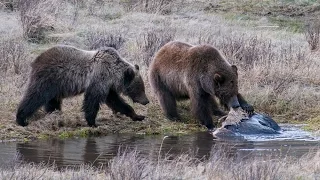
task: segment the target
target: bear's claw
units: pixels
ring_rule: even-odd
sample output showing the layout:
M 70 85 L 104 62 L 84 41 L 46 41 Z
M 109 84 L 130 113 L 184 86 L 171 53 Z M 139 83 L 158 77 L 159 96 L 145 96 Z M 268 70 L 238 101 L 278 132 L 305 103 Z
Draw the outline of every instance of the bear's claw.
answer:
M 243 105 L 241 108 L 245 111 L 250 115 L 254 113 L 254 109 L 252 105 L 246 104 L 247 105 Z

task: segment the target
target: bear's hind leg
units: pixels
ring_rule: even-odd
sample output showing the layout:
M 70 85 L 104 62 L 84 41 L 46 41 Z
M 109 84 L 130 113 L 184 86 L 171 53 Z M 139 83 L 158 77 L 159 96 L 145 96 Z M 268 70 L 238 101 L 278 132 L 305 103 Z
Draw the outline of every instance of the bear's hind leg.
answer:
M 136 114 L 133 108 L 124 101 L 115 91 L 111 90 L 110 91 L 106 100 L 106 104 L 114 111 L 116 112 L 120 112 L 120 113 L 125 115 L 129 117 L 134 121 L 142 121 L 145 117 L 146 116 L 138 115 Z
M 150 82 L 152 86 L 159 101 L 161 108 L 168 119 L 173 120 L 180 120 L 180 116 L 178 115 L 176 101 L 175 97 L 173 95 L 165 85 L 166 84 L 162 83 L 159 77 L 156 73 L 152 73 L 150 78 Z
M 176 99 L 175 98 L 170 91 L 166 90 L 163 91 L 159 92 L 158 93 L 158 97 L 160 104 L 160 105 L 164 112 L 167 118 L 171 120 L 180 120 L 180 117 L 177 111 Z
M 43 91 L 37 91 L 37 89 L 35 88 L 29 88 L 26 94 L 20 104 L 16 115 L 16 123 L 22 126 L 27 126 L 27 124 L 26 120 L 37 110 L 43 105 L 47 103 L 51 97 L 50 98 L 50 93 L 46 93 L 40 94 L 41 92 L 45 92 Z
M 211 107 L 213 107 L 209 104 L 211 98 L 210 94 L 207 93 L 203 91 L 202 92 L 198 92 L 190 93 L 190 95 L 192 110 L 193 115 L 200 120 L 201 124 L 206 126 L 209 130 L 212 130 L 214 127 L 211 116 L 212 112 Z
M 45 107 L 45 111 L 48 113 L 50 113 L 56 110 L 62 111 L 61 110 L 61 103 L 62 103 L 61 99 L 55 98 L 51 99 L 48 103 L 46 103 Z

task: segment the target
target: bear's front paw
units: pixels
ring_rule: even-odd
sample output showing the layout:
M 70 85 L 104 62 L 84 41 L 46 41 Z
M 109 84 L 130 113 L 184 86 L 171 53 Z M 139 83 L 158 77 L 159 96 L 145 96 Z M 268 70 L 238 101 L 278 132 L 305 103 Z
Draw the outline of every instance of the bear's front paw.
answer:
M 207 131 L 208 133 L 212 133 L 217 129 L 215 128 L 210 128 L 212 129 L 208 129 Z
M 140 115 L 136 115 L 132 117 L 132 120 L 135 121 L 141 121 L 145 119 L 145 116 Z
M 254 113 L 254 109 L 252 105 L 248 104 L 245 104 L 240 107 L 250 115 Z
M 20 122 L 17 124 L 23 127 L 25 127 L 29 124 L 26 122 Z
M 210 124 L 205 125 L 207 128 L 209 132 L 214 131 L 215 128 L 213 124 L 210 123 Z
M 96 128 L 98 126 L 94 123 L 93 124 L 89 124 L 87 125 L 93 128 Z
M 25 120 L 17 119 L 16 121 L 18 125 L 22 126 L 23 127 L 27 126 L 28 124 Z

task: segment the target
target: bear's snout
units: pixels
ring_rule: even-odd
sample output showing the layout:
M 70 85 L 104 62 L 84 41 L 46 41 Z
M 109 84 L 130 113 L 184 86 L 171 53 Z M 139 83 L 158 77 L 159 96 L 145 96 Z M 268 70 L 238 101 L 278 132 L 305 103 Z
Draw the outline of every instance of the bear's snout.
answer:
M 228 106 L 233 108 L 234 109 L 241 107 L 240 106 L 240 104 L 238 100 L 237 96 L 233 96 L 230 100 L 228 104 Z

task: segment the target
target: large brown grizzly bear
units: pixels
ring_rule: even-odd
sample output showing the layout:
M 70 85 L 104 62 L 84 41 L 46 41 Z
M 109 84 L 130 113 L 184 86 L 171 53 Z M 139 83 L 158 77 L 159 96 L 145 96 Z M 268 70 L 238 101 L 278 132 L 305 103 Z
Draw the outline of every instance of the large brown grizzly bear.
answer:
M 44 104 L 46 112 L 51 112 L 55 110 L 61 110 L 61 103 L 63 98 L 74 96 L 84 92 L 83 110 L 85 113 L 86 120 L 89 126 L 96 126 L 95 119 L 101 103 L 105 103 L 115 112 L 119 112 L 128 116 L 135 121 L 141 121 L 145 116 L 137 115 L 131 106 L 126 103 L 119 95 L 121 93 L 130 97 L 133 101 L 144 105 L 149 102 L 145 94 L 145 90 L 144 83 L 139 73 L 139 66 L 130 64 L 119 56 L 118 52 L 114 49 L 109 47 L 94 51 L 86 51 L 70 46 L 57 46 L 47 50 L 38 56 L 32 64 L 32 69 L 27 90 L 18 108 L 16 118 L 16 122 L 23 127 L 27 125 L 26 119 Z
M 149 74 L 149 78 L 151 86 L 159 101 L 162 109 L 169 119 L 179 119 L 176 107 L 176 100 L 190 98 L 192 106 L 192 112 L 200 121 L 204 125 L 209 129 L 213 129 L 214 127 L 212 120 L 211 115 L 221 116 L 226 114 L 219 109 L 214 97 L 217 97 L 222 105 L 229 108 L 236 108 L 240 107 L 250 113 L 254 111 L 252 106 L 248 104 L 238 92 L 238 80 L 237 67 L 228 63 L 222 56 L 217 49 L 209 45 L 202 45 L 194 46 L 182 42 L 174 41 L 166 44 L 157 52 L 153 61 L 151 62 Z

